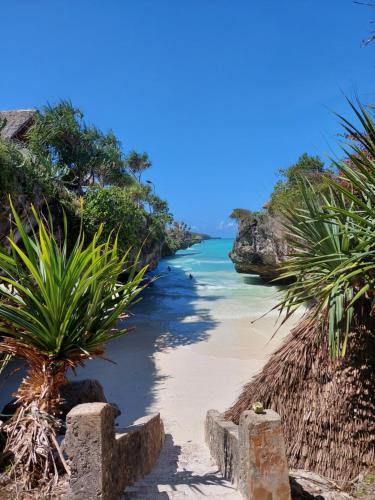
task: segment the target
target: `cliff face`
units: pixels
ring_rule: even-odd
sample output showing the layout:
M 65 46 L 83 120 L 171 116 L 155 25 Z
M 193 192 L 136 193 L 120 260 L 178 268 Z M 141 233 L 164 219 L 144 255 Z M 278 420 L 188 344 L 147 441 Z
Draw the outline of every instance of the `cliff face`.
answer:
M 185 232 L 172 232 L 170 231 L 167 235 L 162 250 L 162 257 L 166 257 L 174 255 L 178 250 L 186 249 L 195 244 L 201 242 L 205 239 L 208 239 L 207 235 L 202 235 L 197 233 Z
M 235 266 L 236 271 L 240 273 L 257 274 L 265 281 L 269 281 L 279 276 L 279 265 L 285 258 L 287 254 L 287 246 L 284 240 L 284 231 L 279 220 L 268 215 L 254 216 L 238 221 L 238 233 L 232 250 L 229 255 Z
M 139 269 L 148 264 L 148 270 L 150 271 L 154 270 L 157 266 L 162 256 L 164 241 L 156 239 L 153 239 L 149 245 L 143 247 L 142 249 L 138 266 Z

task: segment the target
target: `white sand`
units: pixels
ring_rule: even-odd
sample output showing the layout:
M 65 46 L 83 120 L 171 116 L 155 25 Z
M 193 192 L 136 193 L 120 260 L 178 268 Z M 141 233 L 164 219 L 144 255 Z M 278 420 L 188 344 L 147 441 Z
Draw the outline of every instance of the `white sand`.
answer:
M 86 367 L 78 372 L 79 378 L 98 378 L 104 386 L 108 399 L 117 403 L 124 414 L 119 418 L 121 426 L 147 413 L 160 412 L 167 432 L 172 434 L 175 443 L 181 444 L 190 441 L 203 443 L 203 425 L 206 412 L 212 408 L 223 411 L 236 399 L 242 387 L 263 365 L 270 353 L 275 349 L 290 326 L 285 327 L 270 341 L 274 328 L 274 318 L 264 318 L 253 324 L 248 320 L 226 320 L 218 322 L 208 334 L 207 339 L 186 345 L 180 345 L 159 349 L 155 347 L 163 336 L 169 336 L 162 322 L 136 321 L 137 329 L 124 338 L 117 340 L 108 346 L 107 355 L 116 365 L 103 360 L 95 360 L 87 363 Z M 189 318 L 187 323 L 192 322 L 198 318 Z

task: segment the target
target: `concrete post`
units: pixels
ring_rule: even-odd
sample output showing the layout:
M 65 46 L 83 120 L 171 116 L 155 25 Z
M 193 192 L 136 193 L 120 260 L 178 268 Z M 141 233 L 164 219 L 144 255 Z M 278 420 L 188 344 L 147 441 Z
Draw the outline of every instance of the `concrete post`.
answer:
M 262 414 L 257 414 L 253 410 L 242 412 L 239 425 L 239 458 L 240 466 L 239 489 L 246 499 L 251 500 L 290 500 L 290 489 L 284 439 L 282 429 L 280 416 L 272 410 L 267 410 Z
M 114 465 L 113 460 L 115 438 L 114 423 L 116 411 L 111 405 L 104 403 L 91 403 L 75 406 L 67 416 L 67 432 L 65 437 L 64 448 L 68 456 L 70 468 L 71 468 L 69 499 L 80 500 L 96 499 L 105 500 L 112 500 L 116 498 L 114 485 L 112 485 L 112 479 L 111 470 Z

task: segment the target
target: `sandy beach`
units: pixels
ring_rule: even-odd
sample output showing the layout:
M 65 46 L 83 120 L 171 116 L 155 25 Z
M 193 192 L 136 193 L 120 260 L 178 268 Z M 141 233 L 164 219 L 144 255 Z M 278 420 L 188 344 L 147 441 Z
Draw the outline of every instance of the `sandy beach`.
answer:
M 279 343 L 283 334 L 287 331 L 288 327 L 283 328 L 274 340 L 269 342 L 274 323 L 273 319 L 263 319 L 254 325 L 244 320 L 229 320 L 218 323 L 208 334 L 206 339 L 189 345 L 168 346 L 157 350 L 150 355 L 151 344 L 158 341 L 165 334 L 163 329 L 159 329 L 157 324 L 138 323 L 137 330 L 129 335 L 127 339 L 117 341 L 122 346 L 125 341 L 127 348 L 123 351 L 114 343 L 108 351 L 108 356 L 118 364 L 109 365 L 102 361 L 91 362 L 80 376 L 97 377 L 104 383 L 106 393 L 110 400 L 118 403 L 122 411 L 121 424 L 125 424 L 142 413 L 161 412 L 167 432 L 172 435 L 175 443 L 181 444 L 191 441 L 203 444 L 203 426 L 205 415 L 208 409 L 214 408 L 220 411 L 225 409 L 233 402 L 243 386 L 263 365 L 268 356 Z M 189 323 L 194 319 L 189 317 Z
M 133 310 L 134 315 L 129 322 L 136 330 L 108 345 L 107 355 L 116 365 L 103 360 L 90 361 L 84 369 L 78 371 L 78 378 L 98 378 L 103 385 L 108 399 L 118 404 L 122 412 L 118 424 L 122 426 L 145 414 L 160 412 L 167 432 L 171 434 L 175 443 L 180 444 L 189 442 L 204 443 L 204 416 L 209 409 L 225 410 L 236 398 L 242 387 L 264 364 L 270 354 L 280 343 L 284 335 L 290 330 L 291 324 L 285 326 L 272 338 L 276 330 L 277 312 L 260 317 L 276 304 L 276 288 L 265 286 L 258 278 L 236 274 L 225 252 L 230 242 L 215 243 L 211 241 L 196 246 L 160 263 L 158 271 L 161 277 Z M 172 267 L 172 272 L 164 272 L 167 266 Z M 194 276 L 193 280 L 186 278 L 191 272 Z
M 166 431 L 166 445 L 154 474 L 146 484 L 161 493 L 172 486 L 183 494 L 184 489 L 198 486 L 206 498 L 215 498 L 223 495 L 238 498 L 238 493 L 220 477 L 204 443 L 204 423 L 206 412 L 210 409 L 225 410 L 237 397 L 244 383 L 260 370 L 271 353 L 280 343 L 292 325 L 286 325 L 271 339 L 275 331 L 276 313 L 258 319 L 276 304 L 276 288 L 266 286 L 256 277 L 238 275 L 226 255 L 227 242 L 217 253 L 213 252 L 213 243 L 208 242 L 183 252 L 173 258 L 161 262 L 158 271 L 161 277 L 145 294 L 142 301 L 133 309 L 129 323 L 135 330 L 107 345 L 106 357 L 113 362 L 102 359 L 91 360 L 70 379 L 96 378 L 102 383 L 108 401 L 116 403 L 122 412 L 118 420 L 118 427 L 124 427 L 143 415 L 160 412 Z M 5 404 L 22 377 L 19 371 L 2 386 L 0 402 Z M 201 495 L 193 493 L 189 490 L 189 497 Z M 194 274 L 194 280 L 188 278 L 190 272 Z M 167 266 L 173 267 L 171 272 L 166 272 Z

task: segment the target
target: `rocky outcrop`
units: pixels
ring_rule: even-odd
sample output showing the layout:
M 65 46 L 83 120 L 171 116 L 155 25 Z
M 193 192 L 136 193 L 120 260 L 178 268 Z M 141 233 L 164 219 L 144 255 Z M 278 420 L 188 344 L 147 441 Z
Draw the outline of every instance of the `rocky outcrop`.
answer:
M 150 230 L 146 220 L 146 224 L 144 229 L 145 235 L 139 258 L 138 268 L 140 269 L 147 265 L 149 271 L 156 269 L 160 259 L 164 257 L 172 256 L 179 250 L 186 249 L 195 244 L 201 242 L 205 239 L 211 238 L 207 235 L 198 233 L 194 233 L 187 229 L 187 224 L 175 222 L 173 227 L 158 235 L 150 237 Z
M 162 253 L 162 257 L 168 257 L 173 255 L 179 250 L 183 250 L 188 248 L 195 244 L 200 243 L 204 240 L 212 238 L 207 235 L 196 233 L 187 232 L 179 234 L 177 233 L 167 232 L 167 236 L 163 246 Z
M 281 223 L 278 219 L 265 214 L 259 215 L 251 215 L 238 220 L 238 233 L 232 250 L 229 255 L 235 266 L 236 271 L 240 273 L 257 274 L 266 282 L 278 278 L 280 272 L 279 265 L 284 260 L 288 252 L 284 236 L 285 231 Z
M 139 259 L 138 268 L 140 269 L 147 265 L 148 267 L 148 271 L 154 270 L 157 266 L 159 261 L 162 257 L 163 248 L 164 242 L 162 239 L 158 239 L 154 238 L 156 239 L 151 240 L 149 244 L 145 243 L 142 247 L 141 252 Z

